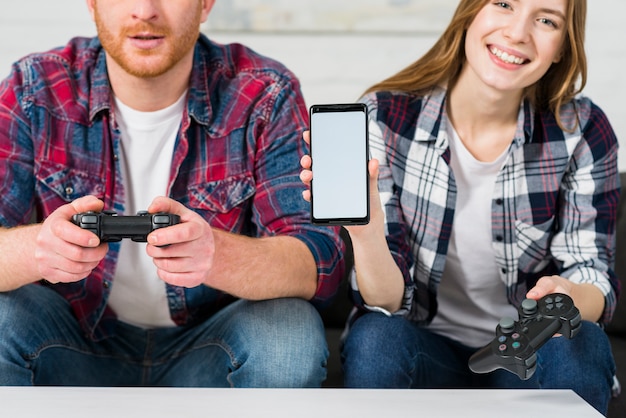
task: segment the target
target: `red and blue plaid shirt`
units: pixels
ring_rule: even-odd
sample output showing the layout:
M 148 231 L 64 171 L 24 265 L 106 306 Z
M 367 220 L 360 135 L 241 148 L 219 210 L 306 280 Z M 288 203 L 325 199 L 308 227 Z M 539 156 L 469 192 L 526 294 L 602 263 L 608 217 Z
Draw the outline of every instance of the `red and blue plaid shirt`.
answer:
M 565 126 L 574 128 L 571 133 L 562 131 L 552 113 L 536 111 L 527 101 L 520 106 L 517 128 L 505 163 L 498 175 L 491 200 L 493 249 L 501 280 L 505 285 L 510 304 L 518 305 L 538 279 L 545 275 L 560 275 L 576 283 L 590 283 L 598 287 L 605 296 L 605 311 L 600 321 L 606 323 L 612 318 L 620 288 L 618 278 L 614 275 L 616 218 L 620 189 L 617 159 L 619 143 L 604 113 L 588 99 L 581 97 L 564 106 L 560 111 Z M 402 308 L 397 314 L 421 323 L 428 323 L 437 312 L 437 291 L 444 269 L 455 211 L 456 185 L 449 163 L 451 156 L 447 134 L 446 89 L 436 89 L 424 96 L 385 92 L 373 93 L 363 98 L 370 111 L 370 153 L 381 162 L 378 186 L 386 214 L 385 221 L 388 246 L 405 279 L 405 295 Z M 353 295 L 362 309 L 373 309 L 365 306 L 356 288 Z
M 344 270 L 343 247 L 336 228 L 316 227 L 310 224 L 309 204 L 300 197 L 304 186 L 299 179 L 299 159 L 307 151 L 300 135 L 309 123 L 298 80 L 285 67 L 238 44 L 219 45 L 201 35 L 196 45 L 186 108 L 178 135 L 170 171 L 169 196 L 200 214 L 215 228 L 255 237 L 286 235 L 297 237 L 307 244 L 318 265 L 318 289 L 312 302 L 322 304 L 334 295 Z M 42 220 L 60 206 L 84 195 L 95 195 L 104 201 L 106 209 L 124 213 L 125 196 L 118 157 L 120 150 L 120 134 L 111 108 L 112 93 L 107 74 L 104 52 L 97 38 L 75 38 L 62 48 L 28 56 L 15 63 L 9 76 L 0 86 L 0 226 L 9 227 L 29 223 L 33 209 L 37 211 L 37 219 Z M 52 286 L 68 300 L 85 331 L 95 340 L 112 334 L 116 318 L 106 303 L 119 251 L 119 243 L 111 243 L 109 252 L 92 274 L 80 282 Z M 172 319 L 179 325 L 191 324 L 211 315 L 232 301 L 232 297 L 205 286 L 188 289 L 167 285 L 167 293 Z

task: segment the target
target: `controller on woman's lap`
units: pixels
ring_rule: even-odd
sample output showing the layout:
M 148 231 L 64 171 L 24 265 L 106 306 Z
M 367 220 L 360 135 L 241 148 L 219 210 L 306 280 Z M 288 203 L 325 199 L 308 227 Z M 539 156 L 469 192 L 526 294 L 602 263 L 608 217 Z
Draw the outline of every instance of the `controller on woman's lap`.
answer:
M 537 364 L 536 351 L 547 341 L 556 334 L 561 334 L 567 338 L 573 338 L 581 328 L 581 315 L 570 297 L 564 294 L 555 293 L 547 295 L 536 301 L 532 299 L 525 299 L 519 307 L 519 320 L 515 321 L 511 318 L 502 318 L 496 328 L 496 338 L 490 343 L 473 354 L 469 360 L 469 368 L 476 373 L 486 373 L 499 369 L 504 369 L 516 374 L 521 380 L 527 380 L 534 374 Z

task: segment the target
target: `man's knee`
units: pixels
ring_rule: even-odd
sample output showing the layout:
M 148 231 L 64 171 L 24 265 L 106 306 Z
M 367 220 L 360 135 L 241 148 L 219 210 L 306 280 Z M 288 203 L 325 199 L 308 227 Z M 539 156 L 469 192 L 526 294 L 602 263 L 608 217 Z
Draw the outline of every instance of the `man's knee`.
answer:
M 325 367 L 328 353 L 323 323 L 316 309 L 306 301 L 298 299 L 278 299 L 260 302 L 251 302 L 244 316 L 238 319 L 246 322 L 241 331 L 247 335 L 248 354 L 241 371 L 247 370 L 250 385 L 272 387 L 315 387 L 320 386 L 326 375 Z
M 67 302 L 59 295 L 51 289 L 33 284 L 8 292 L 0 293 L 0 326 L 3 331 L 0 341 L 3 346 L 22 347 L 23 350 L 33 349 L 46 341 L 54 339 L 61 333 L 65 332 L 65 328 L 60 326 L 74 320 Z
M 3 330 L 7 331 L 19 329 L 23 323 L 25 325 L 31 324 L 35 321 L 42 311 L 42 307 L 38 296 L 40 292 L 37 285 L 30 285 L 8 292 L 4 292 L 0 293 L 0 326 Z

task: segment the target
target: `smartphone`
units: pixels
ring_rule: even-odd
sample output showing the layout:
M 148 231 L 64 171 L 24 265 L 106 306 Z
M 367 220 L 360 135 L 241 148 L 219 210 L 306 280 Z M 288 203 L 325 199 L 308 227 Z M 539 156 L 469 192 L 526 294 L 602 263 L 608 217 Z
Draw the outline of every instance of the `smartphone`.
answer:
M 337 104 L 311 105 L 310 110 L 310 147 L 312 163 L 313 179 L 311 185 L 311 220 L 313 224 L 324 225 L 359 225 L 368 224 L 370 215 L 368 171 L 367 167 L 369 158 L 368 139 L 368 112 L 365 104 L 357 103 Z

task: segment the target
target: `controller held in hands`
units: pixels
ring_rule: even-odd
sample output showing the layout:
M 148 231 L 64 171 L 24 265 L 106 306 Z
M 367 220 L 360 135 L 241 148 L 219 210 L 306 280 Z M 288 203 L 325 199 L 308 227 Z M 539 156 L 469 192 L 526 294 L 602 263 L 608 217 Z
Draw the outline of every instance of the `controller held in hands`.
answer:
M 147 242 L 147 236 L 156 229 L 162 228 L 180 223 L 180 219 L 179 215 L 162 212 L 156 213 L 150 213 L 143 211 L 139 212 L 134 216 L 118 216 L 115 212 L 107 211 L 102 212 L 87 212 L 76 214 L 72 217 L 72 222 L 84 229 L 89 230 L 98 236 L 101 242 L 115 242 L 120 241 L 124 238 L 128 238 L 136 242 Z

